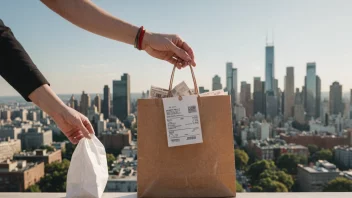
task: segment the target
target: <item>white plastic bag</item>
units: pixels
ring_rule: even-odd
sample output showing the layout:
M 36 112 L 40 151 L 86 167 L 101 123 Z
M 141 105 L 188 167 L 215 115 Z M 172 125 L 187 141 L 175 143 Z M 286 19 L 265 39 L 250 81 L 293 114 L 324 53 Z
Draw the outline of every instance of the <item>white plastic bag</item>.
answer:
M 76 198 L 80 197 L 91 198 L 101 198 L 105 189 L 107 183 L 108 177 L 108 169 L 105 149 L 102 143 L 98 139 L 94 134 L 91 139 L 84 138 L 80 140 L 73 154 L 68 172 L 67 179 L 67 188 L 66 186 L 67 194 L 66 198 Z

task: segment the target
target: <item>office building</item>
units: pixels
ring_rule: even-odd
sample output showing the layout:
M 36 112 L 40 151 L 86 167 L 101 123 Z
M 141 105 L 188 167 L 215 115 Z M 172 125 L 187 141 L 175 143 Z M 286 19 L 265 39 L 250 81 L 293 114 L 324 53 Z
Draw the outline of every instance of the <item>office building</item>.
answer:
M 22 148 L 25 149 L 36 149 L 44 145 L 51 145 L 52 141 L 52 130 L 45 129 L 40 127 L 33 127 L 35 128 L 30 128 L 29 127 L 28 132 L 20 134 L 22 144 Z
M 62 155 L 61 150 L 57 150 L 49 152 L 45 149 L 36 149 L 35 151 L 23 152 L 18 153 L 13 156 L 13 159 L 19 161 L 21 160 L 22 161 L 24 160 L 28 162 L 44 162 L 46 166 L 46 164 L 50 164 L 54 162 L 61 162 L 62 160 Z
M 263 107 L 263 103 L 264 91 L 262 86 L 262 82 L 260 77 L 254 77 L 253 100 L 253 113 L 256 114 L 259 112 L 260 113 L 264 114 Z
M 310 133 L 305 133 L 292 135 L 286 134 L 280 134 L 280 139 L 284 140 L 288 143 L 301 144 L 299 145 L 307 146 L 311 144 L 317 145 L 319 148 L 328 149 L 332 149 L 336 146 L 341 145 L 347 145 L 352 146 L 352 131 L 347 132 L 347 137 L 338 137 L 334 135 L 324 135 L 318 134 L 317 136 L 314 132 Z
M 294 109 L 293 114 L 294 112 L 294 119 L 301 124 L 304 124 L 305 122 L 305 117 L 304 112 L 305 114 L 303 103 L 303 93 L 301 92 L 300 91 L 298 87 L 296 90 L 294 104 Z
M 91 105 L 91 101 L 90 96 L 83 91 L 81 96 L 80 107 L 80 112 L 86 116 L 88 115 L 88 110 Z
M 297 179 L 299 186 L 300 190 L 304 192 L 321 192 L 326 184 L 340 175 L 340 173 L 339 169 L 337 169 L 335 165 L 324 160 L 319 160 L 315 165 L 311 166 L 298 165 L 297 171 L 298 171 L 297 175 Z
M 8 124 L 6 125 L 0 126 L 0 138 L 5 139 L 9 138 L 12 139 L 17 139 L 19 134 L 22 132 L 22 128 L 17 127 L 13 125 Z
M 315 117 L 318 118 L 319 118 L 321 109 L 321 102 L 322 104 L 321 97 L 321 80 L 319 76 L 317 74 L 316 79 L 316 112 Z
M 294 67 L 287 67 L 286 69 L 285 84 L 284 97 L 285 95 L 284 108 L 284 118 L 287 119 L 290 117 L 293 117 L 294 99 L 295 101 L 294 92 Z
M 137 176 L 122 176 L 110 175 L 106 185 L 105 192 L 137 192 Z
M 264 120 L 261 124 L 261 131 L 260 135 L 261 133 L 260 139 L 263 140 L 264 140 L 270 137 L 270 124 L 268 123 Z
M 240 98 L 240 102 L 244 107 L 246 110 L 246 116 L 249 117 L 253 116 L 254 106 L 254 102 L 251 98 L 251 85 L 243 81 L 242 83 L 241 81 Z
M 76 110 L 80 110 L 79 107 L 78 102 L 75 98 L 74 95 L 72 95 L 68 103 L 68 107 L 69 106 L 74 109 Z
M 352 169 L 352 147 L 346 146 L 338 146 L 334 147 L 334 156 L 335 162 L 347 169 Z
M 231 95 L 232 93 L 232 86 L 233 70 L 232 72 L 233 68 L 233 63 L 231 62 L 227 62 L 226 65 L 226 88 L 228 92 L 228 95 Z
M 204 89 L 206 88 L 202 86 L 199 87 L 199 92 L 200 94 L 205 93 L 210 91 L 208 89 Z
M 269 46 L 268 44 L 265 48 L 265 92 L 272 91 L 274 91 L 274 87 L 275 71 L 274 52 L 274 46 Z
M 316 76 L 316 63 L 312 62 L 314 63 L 307 63 L 307 72 L 305 85 L 306 91 L 305 95 L 306 99 L 305 98 L 306 104 L 306 111 L 308 120 L 310 120 L 313 116 L 315 119 L 316 115 L 316 111 L 317 91 L 316 81 L 317 83 Z
M 2 120 L 9 121 L 11 120 L 11 111 L 9 110 L 5 110 L 0 112 L 1 116 L 0 116 Z
M 44 163 L 28 163 L 25 161 L 13 161 L 7 160 L 0 163 L 0 192 L 24 192 L 31 186 L 39 182 L 44 176 Z
M 4 140 L 0 140 L 0 162 L 7 159 L 12 159 L 13 155 L 21 151 L 21 141 L 17 139 L 16 140 L 8 138 Z
M 269 119 L 274 119 L 278 114 L 278 105 L 277 96 L 275 96 L 273 91 L 267 91 L 266 94 L 266 117 Z
M 249 148 L 253 149 L 258 159 L 265 160 L 272 160 L 276 161 L 282 154 L 288 153 L 295 154 L 301 156 L 307 157 L 308 155 L 308 148 L 304 146 L 300 145 L 292 144 L 287 144 L 284 140 L 278 139 L 265 139 L 261 140 L 253 140 L 249 141 Z
M 115 150 L 116 151 L 120 151 L 126 146 L 130 146 L 131 144 L 132 139 L 131 138 L 131 131 L 126 129 L 122 130 L 107 131 L 100 134 L 99 138 L 101 142 L 104 146 L 107 151 L 111 151 Z
M 37 112 L 35 111 L 30 111 L 28 114 L 28 118 L 27 116 L 28 120 L 34 121 L 37 121 L 38 120 L 37 116 Z
M 231 104 L 235 104 L 236 103 L 238 99 L 237 100 L 238 94 L 238 73 L 237 68 L 233 68 L 232 71 L 232 94 L 231 96 L 233 100 L 233 103 Z
M 341 85 L 337 82 L 332 82 L 334 83 L 330 86 L 330 90 L 329 107 L 330 115 L 337 115 L 341 113 L 343 116 L 344 109 L 342 99 L 342 85 Z
M 104 119 L 108 119 L 110 116 L 110 109 L 111 109 L 110 105 L 111 101 L 111 96 L 110 89 L 107 84 L 106 86 L 105 84 L 104 88 L 104 92 L 103 90 L 104 94 L 103 105 L 102 111 L 103 109 Z
M 254 77 L 254 82 L 253 101 L 253 106 L 254 104 L 253 110 L 253 114 L 257 114 L 258 112 L 264 114 L 265 114 L 264 109 L 264 105 L 263 101 L 265 97 L 263 84 L 265 84 L 261 81 L 260 77 Z
M 99 113 L 103 112 L 101 110 L 101 99 L 99 95 L 100 94 L 97 94 L 94 99 L 94 104 L 97 108 L 97 112 Z
M 131 104 L 130 91 L 130 78 L 129 74 L 124 74 L 121 78 L 121 80 L 114 80 L 113 83 L 113 114 L 118 117 L 122 121 L 126 119 L 126 118 L 130 113 Z
M 221 78 L 217 75 L 215 75 L 212 80 L 212 88 L 213 92 L 214 90 L 218 90 L 222 89 Z

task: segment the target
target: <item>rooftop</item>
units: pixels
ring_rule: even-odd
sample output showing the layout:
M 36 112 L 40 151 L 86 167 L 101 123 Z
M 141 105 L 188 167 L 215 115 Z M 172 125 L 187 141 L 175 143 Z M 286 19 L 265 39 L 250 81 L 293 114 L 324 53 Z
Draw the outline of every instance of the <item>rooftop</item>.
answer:
M 340 170 L 335 167 L 337 166 L 325 160 L 320 160 L 313 166 L 307 166 L 299 165 L 300 167 L 304 169 L 310 173 L 323 173 L 340 172 L 338 171 Z
M 315 192 L 313 193 L 238 193 L 236 197 L 239 198 L 309 198 L 313 197 L 326 198 L 336 197 L 343 198 L 348 198 L 352 197 L 352 192 L 348 192 L 326 193 L 321 193 Z M 31 198 L 48 198 L 46 197 L 55 198 L 62 198 L 66 197 L 66 193 L 0 193 L 0 198 L 24 198 L 22 197 Z M 103 198 L 137 198 L 137 194 L 135 193 L 104 193 Z

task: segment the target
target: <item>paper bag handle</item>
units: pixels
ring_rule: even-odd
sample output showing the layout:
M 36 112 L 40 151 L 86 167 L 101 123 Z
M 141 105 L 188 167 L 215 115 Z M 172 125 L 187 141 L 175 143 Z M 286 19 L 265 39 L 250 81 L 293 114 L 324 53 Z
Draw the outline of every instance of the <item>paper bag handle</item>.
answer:
M 171 97 L 172 96 L 171 92 L 174 78 L 174 74 L 176 69 L 176 64 L 173 68 L 172 73 L 170 79 L 168 94 L 168 97 Z M 194 91 L 197 96 L 199 92 L 198 93 L 198 88 L 195 76 L 193 70 L 193 69 L 191 65 L 189 65 L 189 67 L 191 71 L 193 81 L 194 85 Z

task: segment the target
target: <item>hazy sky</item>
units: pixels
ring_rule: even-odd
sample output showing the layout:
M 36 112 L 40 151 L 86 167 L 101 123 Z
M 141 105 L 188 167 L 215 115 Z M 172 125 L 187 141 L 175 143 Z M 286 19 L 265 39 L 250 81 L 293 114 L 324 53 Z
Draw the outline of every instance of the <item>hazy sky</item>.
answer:
M 321 78 L 323 91 L 329 90 L 329 85 L 336 80 L 343 84 L 343 90 L 348 91 L 352 86 L 352 0 L 296 0 L 292 1 L 270 0 L 196 0 L 192 1 L 186 0 L 170 1 L 166 0 L 130 1 L 96 0 L 94 2 L 114 15 L 138 26 L 143 25 L 150 31 L 168 33 L 176 33 L 180 35 L 193 47 L 198 65 L 195 72 L 199 86 L 211 87 L 212 77 L 217 74 L 222 78 L 223 87 L 225 83 L 225 63 L 231 60 L 238 69 L 239 86 L 241 81 L 246 81 L 253 84 L 253 76 L 259 76 L 264 78 L 264 55 L 267 31 L 269 34 L 269 40 L 273 40 L 270 32 L 274 32 L 275 54 L 275 77 L 279 79 L 279 85 L 282 89 L 286 66 L 295 66 L 295 86 L 300 88 L 303 84 L 307 62 L 315 61 L 317 65 L 317 73 Z M 172 67 L 169 63 L 150 58 L 145 52 L 141 52 L 130 46 L 97 36 L 81 29 L 66 21 L 47 8 L 40 1 L 2 0 L 0 8 L 0 17 L 7 25 L 11 27 L 15 35 L 50 82 L 56 93 L 78 93 L 84 90 L 91 93 L 102 92 L 104 84 L 112 85 L 112 79 L 119 79 L 123 73 L 129 73 L 131 77 L 131 92 L 138 92 L 149 89 L 151 84 L 167 88 Z M 188 69 L 176 72 L 175 83 L 185 80 L 191 86 L 191 76 Z M 0 95 L 18 95 L 1 77 L 0 82 Z

